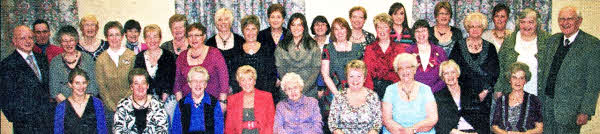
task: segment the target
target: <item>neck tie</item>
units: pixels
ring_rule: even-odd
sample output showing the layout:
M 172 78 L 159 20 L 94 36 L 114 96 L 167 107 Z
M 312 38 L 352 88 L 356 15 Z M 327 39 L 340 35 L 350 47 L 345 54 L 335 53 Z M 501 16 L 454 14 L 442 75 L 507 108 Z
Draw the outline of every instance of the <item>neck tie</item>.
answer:
M 28 63 L 30 67 L 33 71 L 37 77 L 39 81 L 40 80 L 41 81 L 42 79 L 40 73 L 38 69 L 38 67 L 34 61 L 33 59 L 33 55 L 29 55 L 27 58 L 28 62 L 29 61 Z
M 566 47 L 569 47 L 569 43 L 570 43 L 569 39 L 566 39 L 564 43 L 565 48 Z

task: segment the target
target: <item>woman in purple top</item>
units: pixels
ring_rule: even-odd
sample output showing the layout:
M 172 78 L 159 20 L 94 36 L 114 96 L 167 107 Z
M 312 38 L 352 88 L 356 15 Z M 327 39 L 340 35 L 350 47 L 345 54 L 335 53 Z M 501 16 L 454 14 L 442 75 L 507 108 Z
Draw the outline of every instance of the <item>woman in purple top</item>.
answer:
M 440 79 L 439 74 L 439 67 L 442 62 L 448 60 L 445 51 L 440 47 L 434 44 L 429 39 L 428 27 L 429 28 L 428 22 L 424 20 L 419 20 L 414 23 L 413 27 L 414 31 L 413 32 L 416 40 L 414 44 L 410 46 L 407 50 L 408 53 L 411 53 L 417 56 L 418 66 L 417 71 L 415 76 L 415 80 L 425 84 L 431 87 L 432 92 L 437 92 L 445 86 L 444 82 Z
M 274 124 L 274 134 L 296 133 L 309 134 L 323 134 L 322 127 L 323 123 L 322 122 L 320 111 L 317 100 L 311 97 L 307 97 L 302 94 L 302 90 L 304 86 L 304 83 L 302 79 L 298 74 L 291 72 L 282 77 L 281 86 L 282 89 L 288 97 L 287 99 L 283 100 L 277 104 L 276 109 Z
M 204 45 L 206 27 L 199 23 L 195 23 L 190 25 L 186 29 L 186 36 L 191 47 L 188 50 L 181 52 L 176 61 L 176 76 L 173 91 L 176 96 L 176 99 L 179 100 L 191 92 L 190 88 L 187 81 L 187 74 L 192 67 L 201 66 L 206 69 L 211 77 L 208 81 L 206 91 L 208 93 L 222 102 L 220 105 L 224 108 L 226 98 L 229 90 L 228 75 L 227 68 L 223 56 L 217 48 Z

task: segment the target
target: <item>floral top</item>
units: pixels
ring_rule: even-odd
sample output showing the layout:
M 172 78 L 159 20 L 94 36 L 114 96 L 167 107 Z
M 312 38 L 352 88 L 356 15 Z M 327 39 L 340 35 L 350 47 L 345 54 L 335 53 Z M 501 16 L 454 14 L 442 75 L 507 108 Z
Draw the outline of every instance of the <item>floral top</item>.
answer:
M 133 100 L 132 96 L 122 99 L 119 103 L 116 111 L 114 115 L 113 133 L 124 134 L 139 134 L 136 124 L 136 118 L 134 113 Z M 152 95 L 150 103 L 149 110 L 146 117 L 147 122 L 146 123 L 146 127 L 142 133 L 145 134 L 166 134 L 168 129 L 167 115 L 163 105 L 157 97 L 153 96 Z
M 358 107 L 354 107 L 349 104 L 349 100 L 346 96 L 348 90 L 343 90 L 340 95 L 335 97 L 331 105 L 331 109 L 328 120 L 329 129 L 334 131 L 338 129 L 342 130 L 345 134 L 366 134 L 371 130 L 375 130 L 379 131 L 382 126 L 382 121 L 381 104 L 377 95 L 374 91 L 368 90 L 367 98 L 365 103 Z

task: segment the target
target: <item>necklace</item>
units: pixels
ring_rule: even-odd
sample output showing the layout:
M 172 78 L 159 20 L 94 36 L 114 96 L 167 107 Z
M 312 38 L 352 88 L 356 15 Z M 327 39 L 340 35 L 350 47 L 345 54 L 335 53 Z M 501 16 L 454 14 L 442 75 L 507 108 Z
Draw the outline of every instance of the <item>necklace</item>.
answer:
M 71 103 L 72 101 L 74 105 L 75 103 L 78 107 L 82 107 L 83 104 L 84 106 L 87 96 L 87 95 L 83 97 L 83 100 L 79 101 L 80 102 L 76 101 L 73 97 L 70 97 Z
M 146 98 L 144 101 L 144 104 L 142 105 L 139 104 L 136 100 L 132 98 L 133 102 L 139 106 L 139 109 L 145 109 L 146 107 L 145 106 L 147 103 L 148 102 Z
M 227 38 L 223 38 L 222 35 L 219 35 L 219 36 L 221 39 L 223 43 L 223 46 L 226 46 L 227 44 L 227 40 L 228 42 L 229 38 L 231 38 L 231 36 L 230 34 Z
M 406 86 L 398 85 L 406 96 L 408 101 L 412 100 L 411 99 L 410 97 L 412 93 L 413 84 L 412 82 Z
M 195 56 L 194 57 L 193 53 L 190 53 L 190 57 L 193 59 L 198 59 L 200 56 L 201 58 L 203 47 L 197 51 L 201 51 L 199 52 L 201 53 Z M 191 50 L 190 52 L 192 52 Z
M 353 40 L 357 41 L 362 39 L 364 35 L 365 34 L 360 33 L 362 34 L 357 35 L 359 36 L 354 36 L 354 33 L 352 36 L 352 40 Z

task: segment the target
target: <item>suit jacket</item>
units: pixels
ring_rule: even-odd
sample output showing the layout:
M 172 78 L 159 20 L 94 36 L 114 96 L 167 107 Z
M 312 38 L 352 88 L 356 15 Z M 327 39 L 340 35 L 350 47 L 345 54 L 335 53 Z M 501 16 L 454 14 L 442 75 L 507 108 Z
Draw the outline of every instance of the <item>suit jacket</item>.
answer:
M 128 79 L 128 75 L 129 71 L 133 68 L 135 59 L 135 55 L 133 51 L 127 49 L 119 58 L 118 68 L 108 54 L 109 49 L 105 51 L 97 57 L 96 62 L 96 66 L 95 70 L 96 74 L 96 79 L 99 89 L 99 93 L 103 102 L 107 109 L 115 112 L 118 101 L 129 96 L 132 92 L 129 88 Z M 125 47 L 121 49 L 126 49 Z
M 17 123 L 44 123 L 42 121 L 48 121 L 53 110 L 48 86 L 48 74 L 49 70 L 47 58 L 41 54 L 33 53 L 42 77 L 41 82 L 34 72 L 29 66 L 26 60 L 16 51 L 15 51 L 0 63 L 0 87 L 0 104 L 8 120 L 9 121 Z
M 598 91 L 600 88 L 600 63 L 597 59 L 600 59 L 600 41 L 591 35 L 580 30 L 575 39 L 570 45 L 570 49 L 566 55 L 557 74 L 554 91 L 554 98 L 551 98 L 545 94 L 546 84 L 553 58 L 559 45 L 562 45 L 564 34 L 558 33 L 551 36 L 545 43 L 549 48 L 543 53 L 549 56 L 544 56 L 540 61 L 539 69 L 542 70 L 539 79 L 538 95 L 543 103 L 543 114 L 549 114 L 553 113 L 555 118 L 555 122 L 560 123 L 560 125 L 575 126 L 577 114 L 586 114 L 590 116 L 594 115 L 598 97 Z
M 256 89 L 255 88 L 254 103 L 254 110 L 255 120 L 258 124 L 257 127 L 260 134 L 272 134 L 273 132 L 275 110 L 271 94 L 268 92 Z M 227 110 L 226 122 L 225 127 L 225 134 L 241 134 L 243 129 L 242 125 L 243 115 L 243 96 L 244 92 L 240 92 L 235 94 L 228 97 Z
M 495 92 L 501 92 L 508 95 L 512 90 L 510 86 L 509 79 L 507 79 L 507 73 L 506 75 L 507 70 L 512 63 L 516 62 L 519 55 L 519 53 L 515 51 L 516 39 L 518 32 L 517 30 L 511 34 L 504 40 L 498 53 L 499 65 L 500 69 L 499 76 L 496 83 L 494 87 Z M 538 60 L 538 66 L 539 68 L 540 59 L 546 56 L 544 52 L 547 50 L 547 46 L 544 42 L 550 35 L 546 32 L 540 30 L 537 36 L 537 40 L 536 44 L 537 44 L 538 53 L 535 55 Z M 530 72 L 533 73 L 537 73 L 542 70 L 538 69 L 538 72 Z

